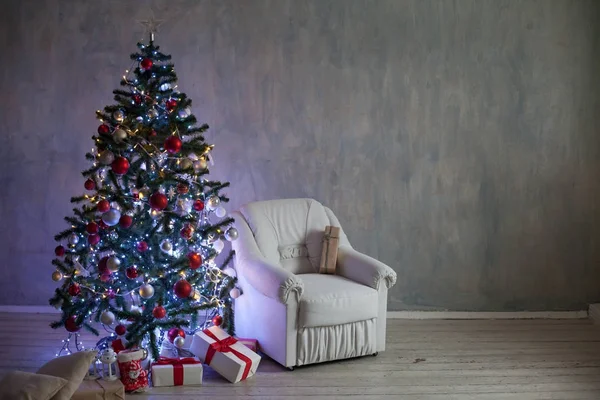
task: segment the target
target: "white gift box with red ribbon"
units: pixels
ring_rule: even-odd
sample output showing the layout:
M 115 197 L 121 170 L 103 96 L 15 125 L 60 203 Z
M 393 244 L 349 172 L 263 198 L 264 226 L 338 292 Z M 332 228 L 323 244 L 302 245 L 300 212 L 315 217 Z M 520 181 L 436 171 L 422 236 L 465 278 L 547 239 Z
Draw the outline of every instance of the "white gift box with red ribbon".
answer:
M 226 379 L 233 383 L 250 378 L 256 371 L 261 359 L 259 355 L 231 336 L 216 325 L 203 331 L 197 332 L 193 337 L 190 351 L 206 364 L 207 364 Z

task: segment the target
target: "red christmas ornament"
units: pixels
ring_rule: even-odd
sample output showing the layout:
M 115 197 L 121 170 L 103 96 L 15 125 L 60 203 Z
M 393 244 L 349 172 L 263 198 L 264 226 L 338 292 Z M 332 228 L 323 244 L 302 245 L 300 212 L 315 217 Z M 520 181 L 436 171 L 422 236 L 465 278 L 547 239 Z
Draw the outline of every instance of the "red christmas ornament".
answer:
M 170 136 L 165 140 L 164 147 L 170 154 L 174 154 L 178 153 L 181 149 L 182 145 L 182 142 L 180 138 L 174 135 Z
M 140 252 L 144 252 L 148 250 L 148 244 L 144 241 L 140 241 L 137 245 L 137 250 Z
M 177 281 L 175 285 L 174 286 L 174 292 L 178 298 L 185 298 L 189 297 L 192 291 L 192 287 L 191 284 L 184 279 L 180 279 L 182 280 Z
M 187 194 L 189 190 L 189 187 L 186 185 L 182 183 L 178 183 L 177 188 L 177 192 L 180 194 Z
M 108 125 L 104 124 L 103 124 L 98 127 L 98 133 L 102 135 L 103 134 L 109 134 L 110 132 L 110 127 Z
M 131 266 L 126 269 L 126 276 L 130 279 L 134 279 L 138 277 L 138 271 L 136 267 L 132 266 Z
M 85 189 L 90 191 L 95 189 L 95 182 L 91 179 L 87 179 L 84 184 Z
M 77 283 L 74 283 L 70 285 L 68 289 L 68 293 L 72 296 L 76 296 L 82 291 Z
M 100 280 L 105 283 L 110 281 L 111 279 L 111 275 L 109 274 L 104 274 L 100 275 Z
M 115 333 L 120 336 L 125 335 L 126 333 L 126 328 L 124 325 L 120 324 L 115 327 Z
M 110 274 L 110 272 L 107 265 L 107 262 L 109 258 L 109 256 L 104 256 L 106 257 L 101 258 L 98 264 L 98 272 L 101 274 Z
M 180 233 L 181 237 L 188 240 L 192 238 L 194 231 L 194 229 L 188 224 L 187 224 L 181 229 Z
M 172 328 L 168 330 L 167 336 L 168 340 L 172 343 L 173 343 L 175 339 L 179 336 L 183 337 L 184 339 L 186 336 L 185 332 L 183 329 L 177 328 Z
M 153 310 L 152 312 L 153 316 L 157 319 L 161 319 L 165 317 L 166 315 L 166 311 L 164 307 L 160 306 L 156 306 Z
M 99 228 L 103 230 L 104 229 L 108 228 L 108 224 L 107 226 L 102 219 L 100 219 L 96 221 L 97 224 Z
M 204 208 L 204 203 L 203 201 L 198 199 L 194 201 L 193 206 L 194 210 L 198 211 L 199 212 L 203 210 Z
M 131 227 L 132 223 L 132 217 L 128 215 L 123 215 L 120 217 L 119 224 L 122 228 L 128 229 L 127 228 Z
M 110 208 L 110 204 L 108 200 L 104 199 L 97 203 L 97 209 L 98 211 L 103 213 L 109 211 Z
M 222 325 L 223 319 L 221 316 L 222 315 L 216 315 L 212 320 L 213 325 L 218 326 Z
M 86 231 L 90 234 L 96 234 L 98 231 L 98 226 L 95 222 L 91 221 L 93 222 L 89 222 L 86 227 Z
M 138 105 L 142 103 L 142 96 L 138 94 L 134 94 L 132 97 L 133 101 L 136 105 Z
M 174 99 L 170 99 L 166 101 L 165 105 L 167 110 L 171 111 L 172 110 L 177 106 L 177 101 Z
M 124 157 L 118 157 L 112 162 L 111 167 L 114 173 L 118 175 L 122 175 L 126 174 L 129 168 L 129 161 Z
M 59 257 L 61 257 L 65 255 L 65 248 L 61 245 L 60 245 L 55 248 L 55 255 Z
M 94 245 L 98 244 L 100 240 L 100 236 L 97 234 L 90 234 L 88 237 L 88 242 L 90 245 Z
M 141 61 L 140 65 L 142 69 L 146 70 L 150 69 L 153 65 L 153 61 L 149 58 L 145 58 Z
M 202 258 L 200 254 L 195 252 L 190 252 L 188 255 L 189 265 L 191 269 L 196 269 L 200 267 L 202 263 Z
M 163 210 L 167 207 L 168 203 L 168 201 L 167 196 L 162 193 L 158 192 L 155 192 L 150 198 L 149 200 L 151 208 L 155 210 Z
M 65 322 L 65 329 L 69 332 L 76 332 L 80 330 L 80 326 L 76 325 L 76 317 L 74 316 L 70 316 Z

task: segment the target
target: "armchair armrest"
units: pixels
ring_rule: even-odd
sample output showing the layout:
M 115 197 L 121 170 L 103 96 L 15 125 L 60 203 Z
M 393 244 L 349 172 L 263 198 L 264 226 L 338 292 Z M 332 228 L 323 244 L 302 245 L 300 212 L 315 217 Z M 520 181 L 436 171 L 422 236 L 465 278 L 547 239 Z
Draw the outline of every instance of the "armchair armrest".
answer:
M 359 252 L 348 246 L 340 246 L 338 252 L 338 270 L 340 275 L 359 283 L 373 288 L 378 290 L 381 284 L 385 284 L 388 289 L 396 283 L 397 274 L 390 267 L 375 259 Z
M 257 245 L 253 235 L 247 224 L 239 213 L 235 213 L 236 224 L 239 234 L 238 240 L 233 242 L 233 248 L 236 252 L 235 259 L 235 266 L 237 274 L 245 279 L 255 290 L 268 297 L 276 300 L 287 305 L 289 301 L 294 298 L 293 294 L 296 294 L 296 299 L 301 297 L 303 290 L 303 282 L 292 273 L 266 259 L 261 252 Z

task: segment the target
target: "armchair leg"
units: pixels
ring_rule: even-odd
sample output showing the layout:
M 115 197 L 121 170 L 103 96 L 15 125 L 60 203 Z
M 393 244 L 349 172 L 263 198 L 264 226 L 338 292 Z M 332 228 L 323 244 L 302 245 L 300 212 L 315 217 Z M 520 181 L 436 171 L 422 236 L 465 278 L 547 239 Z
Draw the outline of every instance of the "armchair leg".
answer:
M 378 352 L 376 352 L 371 355 L 375 357 L 378 355 Z
M 289 367 L 286 368 L 290 371 L 294 371 L 295 367 L 293 366 Z

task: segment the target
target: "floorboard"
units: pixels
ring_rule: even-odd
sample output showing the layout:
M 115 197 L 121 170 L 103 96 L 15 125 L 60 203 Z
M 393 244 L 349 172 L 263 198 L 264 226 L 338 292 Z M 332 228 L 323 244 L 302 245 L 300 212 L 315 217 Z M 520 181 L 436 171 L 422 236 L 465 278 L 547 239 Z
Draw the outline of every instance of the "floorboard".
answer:
M 600 327 L 587 320 L 388 320 L 387 350 L 377 356 L 303 367 L 290 372 L 267 358 L 262 359 L 257 375 L 247 381 L 234 385 L 228 383 L 207 367 L 203 387 L 152 388 L 149 392 L 130 397 L 137 399 L 153 400 L 210 398 L 219 399 L 298 399 L 307 397 L 329 399 L 354 398 L 364 400 L 374 399 L 491 400 L 543 400 L 600 399 Z M 57 317 L 50 314 L 20 314 L 0 313 L 0 376 L 9 370 L 16 369 L 34 372 L 45 362 L 53 358 L 65 335 L 63 330 L 51 330 L 47 325 Z M 92 346 L 97 339 L 90 334 L 82 334 L 85 346 Z

